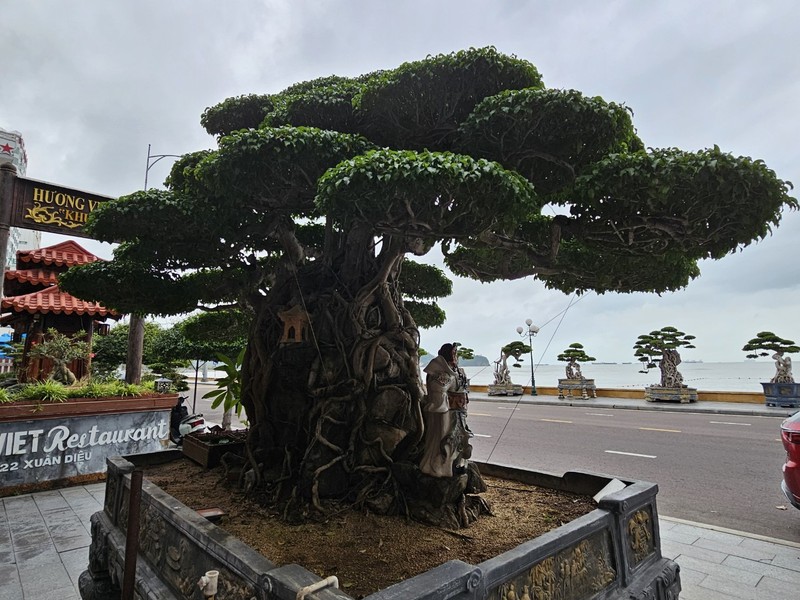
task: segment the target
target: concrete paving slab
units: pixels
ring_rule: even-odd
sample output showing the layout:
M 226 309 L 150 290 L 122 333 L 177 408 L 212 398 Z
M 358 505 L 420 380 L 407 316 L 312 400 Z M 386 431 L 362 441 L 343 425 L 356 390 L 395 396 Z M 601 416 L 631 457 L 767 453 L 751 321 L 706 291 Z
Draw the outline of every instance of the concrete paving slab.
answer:
M 767 552 L 761 549 L 752 548 L 745 546 L 739 540 L 735 544 L 720 542 L 715 540 L 699 538 L 693 545 L 699 547 L 729 555 L 736 556 L 751 560 L 767 562 L 771 562 L 779 555 L 775 552 Z

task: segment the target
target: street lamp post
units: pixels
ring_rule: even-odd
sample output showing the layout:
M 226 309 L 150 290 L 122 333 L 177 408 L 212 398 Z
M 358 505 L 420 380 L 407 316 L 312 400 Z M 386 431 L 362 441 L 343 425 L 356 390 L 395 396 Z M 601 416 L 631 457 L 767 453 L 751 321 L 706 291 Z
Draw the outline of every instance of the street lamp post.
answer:
M 126 372 L 125 381 L 130 384 L 139 384 L 141 380 L 142 368 L 144 333 L 144 315 L 140 315 L 133 313 L 130 317 L 129 325 L 128 350 L 126 361 Z M 151 144 L 148 144 L 147 159 L 144 184 L 144 190 L 146 191 L 148 187 L 148 177 L 150 169 L 161 160 L 168 157 L 180 158 L 179 155 L 164 154 L 154 155 L 151 154 Z
M 148 144 L 148 148 L 146 168 L 145 175 L 144 188 L 145 192 L 148 188 L 148 175 L 151 168 L 161 160 L 168 157 L 180 158 L 180 155 L 165 154 L 153 155 L 151 153 L 151 144 Z
M 539 327 L 533 324 L 532 319 L 526 319 L 525 323 L 527 327 L 527 329 L 520 326 L 516 328 L 517 333 L 523 338 L 527 335 L 529 342 L 531 369 L 531 395 L 534 396 L 538 395 L 536 388 L 535 379 L 534 360 L 532 339 L 536 336 L 539 331 Z

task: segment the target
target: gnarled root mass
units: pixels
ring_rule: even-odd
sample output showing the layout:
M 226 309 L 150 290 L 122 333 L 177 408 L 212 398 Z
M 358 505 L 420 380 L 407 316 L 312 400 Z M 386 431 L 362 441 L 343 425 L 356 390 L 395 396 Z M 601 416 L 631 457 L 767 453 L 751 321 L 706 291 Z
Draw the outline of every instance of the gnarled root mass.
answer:
M 259 311 L 257 334 L 251 338 L 243 370 L 243 403 L 252 426 L 248 449 L 247 484 L 270 504 L 282 506 L 286 519 L 301 520 L 325 514 L 328 500 L 384 514 L 404 514 L 446 527 L 464 526 L 489 509 L 475 494 L 483 484 L 475 466 L 449 478 L 428 477 L 418 467 L 424 428 L 421 409 L 423 394 L 418 363 L 418 330 L 391 281 L 378 276 L 347 299 L 333 280 L 326 287 L 324 274 L 306 273 L 306 286 L 300 276 L 287 283 L 284 294 L 274 293 Z M 307 317 L 307 326 L 287 337 L 286 326 L 278 317 L 292 306 L 300 306 Z

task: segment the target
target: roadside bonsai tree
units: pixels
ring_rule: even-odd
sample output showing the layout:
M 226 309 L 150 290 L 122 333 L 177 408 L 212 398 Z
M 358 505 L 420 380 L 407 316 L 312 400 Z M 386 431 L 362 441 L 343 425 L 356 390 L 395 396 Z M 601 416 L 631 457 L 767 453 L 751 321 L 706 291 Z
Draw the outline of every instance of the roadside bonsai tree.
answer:
M 278 93 L 231 98 L 205 111 L 200 121 L 217 140 L 217 147 L 185 155 L 174 164 L 165 189 L 138 191 L 94 210 L 87 231 L 97 239 L 121 242 L 111 262 L 99 261 L 62 274 L 61 286 L 78 297 L 98 300 L 124 313 L 163 315 L 238 305 L 253 313 L 242 370 L 242 403 L 251 426 L 247 467 L 262 493 L 295 518 L 326 510 L 326 500 L 337 500 L 382 513 L 408 513 L 448 525 L 470 519 L 459 508 L 467 488 L 458 477 L 431 478 L 418 469 L 425 434 L 422 418 L 423 389 L 417 364 L 419 328 L 440 324 L 445 317 L 435 302 L 452 289 L 443 271 L 411 261 L 438 244 L 450 272 L 484 282 L 532 276 L 563 292 L 660 292 L 679 289 L 699 275 L 698 260 L 721 258 L 765 236 L 779 222 L 783 208 L 798 206 L 785 183 L 760 160 L 732 156 L 715 147 L 697 152 L 646 148 L 635 132 L 628 107 L 575 91 L 546 88 L 537 69 L 528 61 L 485 48 L 435 56 L 354 78 L 332 76 L 296 84 Z M 449 492 L 420 499 L 420 492 L 440 486 Z M 441 498 L 435 508 L 427 500 Z
M 524 355 L 531 352 L 531 347 L 520 341 L 512 341 L 501 348 L 501 354 L 498 360 L 494 362 L 495 366 L 494 371 L 494 385 L 512 385 L 510 373 L 507 362 L 509 357 L 513 357 L 515 361 L 519 361 L 523 359 Z M 511 365 L 516 368 L 521 368 L 519 362 L 516 362 Z
M 684 387 L 682 375 L 678 371 L 677 367 L 681 361 L 678 349 L 682 347 L 687 348 L 696 348 L 691 342 L 696 337 L 684 333 L 671 326 L 666 326 L 659 330 L 652 331 L 648 334 L 640 335 L 634 345 L 635 355 L 639 361 L 643 363 L 643 369 L 639 372 L 646 373 L 652 368 L 659 367 L 661 373 L 660 386 L 670 388 Z
M 88 360 L 91 351 L 89 342 L 78 338 L 86 334 L 82 332 L 74 335 L 68 335 L 60 332 L 53 328 L 48 328 L 42 341 L 32 344 L 28 353 L 29 357 L 49 359 L 54 364 L 48 378 L 65 385 L 73 385 L 76 381 L 76 375 L 68 368 L 69 363 L 75 360 Z
M 771 356 L 776 363 L 776 373 L 770 381 L 772 383 L 795 383 L 792 372 L 792 362 L 790 357 L 786 355 L 800 352 L 800 346 L 795 345 L 794 341 L 782 338 L 771 332 L 765 331 L 759 333 L 752 339 L 745 344 L 742 350 L 748 353 L 746 358 L 753 358 Z
M 578 343 L 571 343 L 569 347 L 557 356 L 557 360 L 567 362 L 565 370 L 565 375 L 567 379 L 583 379 L 583 377 L 579 363 L 596 361 L 596 359 L 585 352 L 582 344 Z

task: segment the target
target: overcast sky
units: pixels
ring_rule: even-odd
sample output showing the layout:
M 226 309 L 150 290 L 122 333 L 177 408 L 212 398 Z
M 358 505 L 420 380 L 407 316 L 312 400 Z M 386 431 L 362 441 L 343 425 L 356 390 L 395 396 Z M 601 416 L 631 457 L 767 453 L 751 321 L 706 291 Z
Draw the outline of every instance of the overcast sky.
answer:
M 143 187 L 148 143 L 154 154 L 179 154 L 216 146 L 198 123 L 204 109 L 234 95 L 276 92 L 295 82 L 333 74 L 352 76 L 441 53 L 490 45 L 536 64 L 548 87 L 572 89 L 628 105 L 634 112 L 634 123 L 646 146 L 697 150 L 718 144 L 723 150 L 764 160 L 781 178 L 800 184 L 800 34 L 800 1 L 671 0 L 662 2 L 576 0 L 566 3 L 538 1 L 349 1 L 317 0 L 246 1 L 172 0 L 38 2 L 2 1 L 4 31 L 0 83 L 0 127 L 21 132 L 28 152 L 28 177 L 111 196 L 129 193 Z M 529 317 L 542 329 L 535 341 L 536 361 L 550 362 L 572 342 L 579 342 L 601 362 L 632 361 L 632 345 L 639 335 L 669 324 L 697 337 L 696 350 L 683 351 L 684 360 L 743 361 L 742 345 L 759 331 L 770 330 L 785 338 L 800 339 L 800 213 L 790 212 L 774 235 L 720 261 L 701 264 L 702 275 L 683 291 L 662 296 L 641 294 L 572 297 L 547 290 L 535 280 L 484 284 L 456 278 L 453 296 L 441 302 L 449 317 L 444 327 L 422 332 L 422 346 L 434 353 L 441 343 L 457 340 L 494 359 L 503 345 L 518 338 L 514 329 Z M 149 184 L 158 187 L 169 171 L 168 157 L 149 170 Z M 78 240 L 104 258 L 110 258 L 110 246 Z M 45 235 L 46 245 L 63 240 L 59 236 Z

